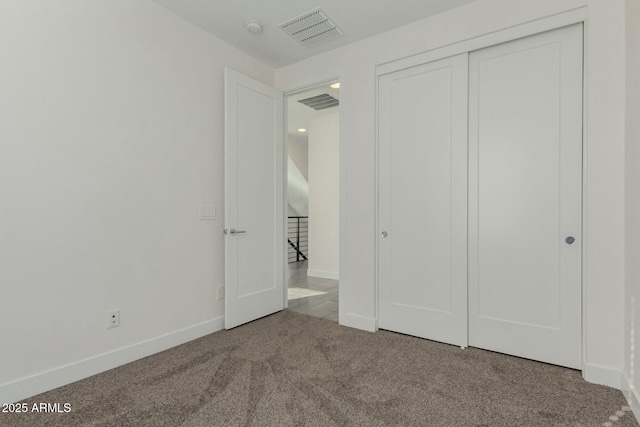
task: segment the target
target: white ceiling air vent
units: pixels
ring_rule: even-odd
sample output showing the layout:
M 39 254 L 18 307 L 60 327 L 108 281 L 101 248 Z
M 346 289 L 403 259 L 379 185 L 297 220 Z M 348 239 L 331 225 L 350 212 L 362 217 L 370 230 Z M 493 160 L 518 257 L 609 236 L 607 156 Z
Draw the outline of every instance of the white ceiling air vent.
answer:
M 323 94 L 299 100 L 299 102 L 307 106 L 316 110 L 321 110 L 337 106 L 339 105 L 339 101 L 335 98 L 330 95 L 325 93 Z
M 318 8 L 279 25 L 283 30 L 305 46 L 310 48 L 318 45 L 338 38 L 343 34 L 326 12 Z

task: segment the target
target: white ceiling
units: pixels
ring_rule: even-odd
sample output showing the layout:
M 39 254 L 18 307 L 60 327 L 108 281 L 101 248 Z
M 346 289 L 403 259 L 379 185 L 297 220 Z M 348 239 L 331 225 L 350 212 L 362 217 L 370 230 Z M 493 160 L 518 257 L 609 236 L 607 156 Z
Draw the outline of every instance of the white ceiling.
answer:
M 273 67 L 281 67 L 348 44 L 454 8 L 475 0 L 154 0 L 154 1 L 237 48 Z M 318 7 L 323 8 L 343 31 L 344 35 L 340 38 L 310 49 L 302 46 L 277 26 L 282 23 L 312 10 Z M 247 31 L 245 23 L 250 20 L 258 20 L 265 30 L 259 34 L 252 34 Z

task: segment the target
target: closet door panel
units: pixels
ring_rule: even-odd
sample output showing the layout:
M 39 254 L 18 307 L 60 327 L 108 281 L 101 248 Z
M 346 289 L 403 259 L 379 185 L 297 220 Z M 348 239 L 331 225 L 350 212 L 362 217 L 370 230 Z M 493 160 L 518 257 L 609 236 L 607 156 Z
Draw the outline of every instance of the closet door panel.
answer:
M 382 76 L 379 82 L 379 322 L 381 328 L 463 346 L 467 340 L 466 249 L 466 142 L 468 61 L 465 54 Z
M 576 25 L 470 53 L 469 109 L 469 345 L 575 368 L 581 367 L 581 257 L 582 145 L 582 26 Z

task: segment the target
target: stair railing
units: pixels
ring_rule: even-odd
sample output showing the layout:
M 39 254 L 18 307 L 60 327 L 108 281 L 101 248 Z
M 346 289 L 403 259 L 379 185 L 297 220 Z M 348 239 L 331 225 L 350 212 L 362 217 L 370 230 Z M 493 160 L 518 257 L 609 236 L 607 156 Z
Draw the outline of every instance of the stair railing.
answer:
M 293 263 L 308 260 L 308 216 L 288 216 L 288 263 Z

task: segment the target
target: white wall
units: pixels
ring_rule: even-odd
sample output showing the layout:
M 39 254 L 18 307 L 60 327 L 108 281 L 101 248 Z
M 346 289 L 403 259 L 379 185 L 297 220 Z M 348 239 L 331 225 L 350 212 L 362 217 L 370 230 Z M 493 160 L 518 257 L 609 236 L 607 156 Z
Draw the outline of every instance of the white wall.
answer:
M 289 157 L 292 159 L 305 179 L 308 180 L 308 135 L 300 134 L 302 135 L 288 134 L 287 137 L 287 149 Z
M 289 216 L 308 216 L 308 138 L 306 134 L 302 134 L 298 135 L 289 133 L 287 135 L 288 171 L 288 210 Z
M 307 275 L 338 280 L 339 274 L 339 117 L 338 112 L 311 120 L 308 127 L 309 153 L 309 258 Z
M 308 216 L 308 203 L 309 187 L 306 179 L 290 156 L 288 156 L 288 166 L 287 171 L 288 189 L 287 193 L 288 209 L 288 216 Z
M 626 102 L 626 285 L 625 352 L 625 380 L 624 387 L 629 401 L 639 421 L 640 419 L 640 352 L 636 344 L 640 344 L 640 186 L 640 108 L 640 32 L 640 3 L 636 0 L 626 0 L 626 50 L 627 54 L 626 71 L 627 95 Z
M 223 284 L 223 67 L 227 65 L 272 85 L 273 70 L 147 0 L 32 0 L 0 2 L 0 208 L 0 323 L 3 329 L 0 356 L 0 403 L 26 397 L 222 328 L 224 301 L 216 301 L 216 287 Z M 217 206 L 216 221 L 198 221 L 198 208 L 203 202 Z M 115 308 L 121 309 L 121 327 L 106 330 L 106 311 Z
M 623 364 L 624 296 L 624 124 L 625 93 L 624 3 L 605 0 L 479 0 L 467 5 L 316 57 L 276 70 L 276 84 L 280 89 L 290 90 L 337 77 L 341 80 L 341 221 L 341 246 L 342 260 L 340 306 L 340 323 L 369 330 L 376 329 L 375 174 L 376 109 L 375 66 L 381 64 L 578 8 L 588 5 L 587 48 L 587 137 L 585 149 L 585 180 L 587 184 L 585 199 L 585 311 L 586 315 L 585 376 L 588 380 L 620 387 Z

